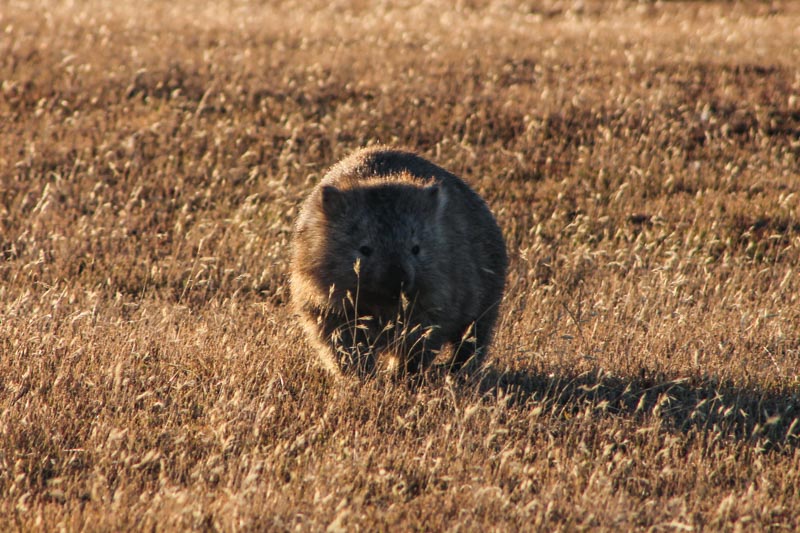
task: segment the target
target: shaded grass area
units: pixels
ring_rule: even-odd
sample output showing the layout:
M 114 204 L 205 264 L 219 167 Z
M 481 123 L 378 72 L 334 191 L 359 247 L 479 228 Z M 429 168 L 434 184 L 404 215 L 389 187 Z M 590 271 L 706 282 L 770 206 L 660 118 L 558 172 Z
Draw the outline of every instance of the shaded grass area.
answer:
M 577 410 L 586 409 L 626 416 L 649 414 L 659 418 L 671 430 L 705 438 L 748 441 L 762 451 L 777 449 L 791 451 L 798 443 L 798 412 L 800 397 L 781 392 L 771 393 L 758 389 L 741 388 L 711 379 L 693 380 L 688 378 L 668 379 L 664 375 L 627 380 L 598 371 L 581 373 L 577 375 L 561 374 L 538 375 L 528 372 L 499 373 L 490 370 L 481 383 L 483 391 L 498 389 L 513 397 L 515 402 L 537 400 L 544 402 L 551 402 L 569 416 Z

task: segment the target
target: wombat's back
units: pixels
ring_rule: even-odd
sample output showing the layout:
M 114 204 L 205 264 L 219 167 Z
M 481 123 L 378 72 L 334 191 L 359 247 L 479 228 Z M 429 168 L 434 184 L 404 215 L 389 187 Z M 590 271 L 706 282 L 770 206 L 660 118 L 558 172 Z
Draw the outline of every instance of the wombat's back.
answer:
M 461 182 L 459 178 L 431 162 L 411 152 L 402 150 L 373 147 L 359 150 L 339 162 L 331 168 L 322 182 L 332 183 L 352 179 L 366 179 L 383 176 L 389 176 L 403 172 L 425 179 L 435 178 L 441 180 L 454 180 Z

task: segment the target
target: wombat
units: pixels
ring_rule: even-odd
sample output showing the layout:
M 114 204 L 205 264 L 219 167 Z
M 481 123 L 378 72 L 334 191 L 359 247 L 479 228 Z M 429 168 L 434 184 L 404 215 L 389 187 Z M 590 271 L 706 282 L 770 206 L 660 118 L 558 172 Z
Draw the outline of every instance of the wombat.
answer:
M 368 375 L 380 367 L 413 374 L 427 368 L 446 343 L 453 347 L 448 367 L 457 371 L 468 363 L 481 364 L 491 340 L 505 284 L 507 257 L 503 235 L 485 202 L 462 179 L 413 153 L 395 149 L 371 148 L 358 151 L 332 167 L 304 202 L 296 223 L 292 244 L 291 297 L 294 309 L 303 319 L 306 332 L 316 347 L 324 366 L 336 374 L 354 372 Z

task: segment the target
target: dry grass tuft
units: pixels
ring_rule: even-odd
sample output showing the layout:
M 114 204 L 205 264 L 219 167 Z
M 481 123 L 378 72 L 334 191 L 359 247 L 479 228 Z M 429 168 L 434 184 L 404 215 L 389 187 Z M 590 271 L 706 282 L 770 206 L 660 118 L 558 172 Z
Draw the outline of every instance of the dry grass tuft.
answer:
M 241 529 L 666 529 L 800 529 L 800 87 L 800 8 L 794 3 L 630 3 L 531 1 L 418 2 L 399 8 L 384 2 L 227 2 L 60 2 L 5 2 L 0 20 L 0 530 Z M 336 385 L 318 368 L 287 306 L 288 237 L 298 204 L 329 164 L 357 147 L 376 142 L 404 144 L 463 176 L 490 201 L 512 252 L 508 291 L 489 367 L 482 375 L 464 381 L 433 372 L 419 385 L 374 381 Z

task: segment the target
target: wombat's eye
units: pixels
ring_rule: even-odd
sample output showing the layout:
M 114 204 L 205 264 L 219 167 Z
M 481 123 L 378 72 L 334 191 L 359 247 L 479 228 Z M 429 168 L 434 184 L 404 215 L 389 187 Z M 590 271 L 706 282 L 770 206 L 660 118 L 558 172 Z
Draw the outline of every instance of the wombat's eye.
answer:
M 411 253 L 414 255 L 418 255 L 420 251 L 420 249 L 419 245 L 414 245 L 411 249 Z
M 370 256 L 372 253 L 372 248 L 368 246 L 361 246 L 359 250 L 362 255 L 366 256 Z

